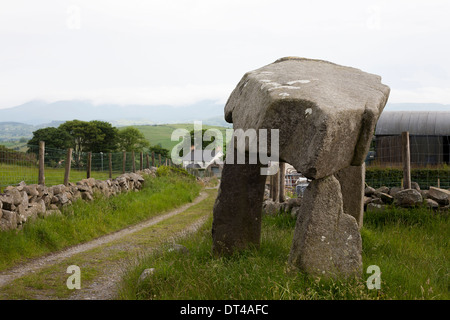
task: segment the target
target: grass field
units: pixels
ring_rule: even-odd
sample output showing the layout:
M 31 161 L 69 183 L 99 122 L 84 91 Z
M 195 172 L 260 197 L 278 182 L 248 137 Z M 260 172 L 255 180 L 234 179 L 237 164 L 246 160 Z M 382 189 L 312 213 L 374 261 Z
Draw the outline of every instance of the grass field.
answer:
M 173 131 L 177 129 L 186 129 L 189 131 L 193 130 L 193 123 L 185 123 L 183 124 L 174 124 L 152 125 L 137 125 L 120 127 L 117 129 L 122 130 L 128 127 L 133 127 L 137 129 L 142 132 L 151 145 L 156 145 L 161 142 L 162 147 L 171 150 L 179 141 L 171 141 L 171 136 Z M 21 142 L 18 140 L 13 141 L 0 141 L 0 145 L 3 145 L 8 148 L 12 149 L 16 149 L 22 152 L 26 152 L 28 148 L 26 142 Z M 202 129 L 208 129 L 215 128 L 221 130 L 225 139 L 225 131 L 227 128 L 218 126 L 202 125 Z
M 38 184 L 38 168 L 35 166 L 23 166 L 0 163 L 0 191 L 6 186 L 18 184 L 19 182 L 23 181 L 28 184 Z M 45 184 L 49 186 L 61 184 L 64 182 L 64 168 L 51 168 L 45 167 Z M 70 175 L 70 182 L 76 182 L 86 178 L 87 174 L 84 170 L 81 171 L 72 169 Z M 91 177 L 101 180 L 105 180 L 109 179 L 109 171 L 91 171 Z M 113 172 L 113 178 L 119 176 L 122 172 Z
M 347 281 L 334 281 L 311 277 L 301 273 L 286 273 L 287 260 L 291 245 L 295 221 L 287 215 L 265 216 L 263 222 L 261 248 L 247 250 L 228 258 L 216 258 L 211 255 L 211 221 L 198 233 L 182 242 L 189 250 L 189 255 L 181 255 L 175 252 L 158 253 L 142 259 L 138 265 L 129 269 L 122 281 L 121 299 L 133 299 L 172 300 L 184 299 L 201 300 L 206 299 L 235 300 L 301 300 L 392 299 L 397 300 L 408 299 L 449 299 L 449 273 L 450 269 L 449 252 L 450 227 L 447 215 L 432 214 L 427 209 L 401 210 L 391 208 L 383 213 L 369 212 L 365 218 L 365 225 L 362 230 L 363 248 L 363 273 L 360 278 L 351 279 Z M 381 271 L 381 289 L 368 290 L 366 281 L 369 276 L 366 272 L 368 265 L 378 265 Z M 145 268 L 155 268 L 155 273 L 144 282 L 138 282 L 139 276 Z
M 131 126 L 138 129 L 152 145 L 156 145 L 160 143 L 162 147 L 171 150 L 180 141 L 171 141 L 171 136 L 174 130 L 179 129 L 185 129 L 189 131 L 193 130 L 193 123 L 191 124 L 178 124 L 156 125 L 149 125 Z M 24 181 L 28 184 L 33 184 L 38 182 L 38 170 L 36 165 L 23 166 L 0 163 L 0 189 L 10 185 L 18 184 L 19 182 Z M 56 168 L 48 167 L 45 172 L 46 184 L 50 186 L 63 183 L 64 175 L 64 168 Z M 19 147 L 21 152 L 27 152 L 26 144 L 17 141 L 15 142 L 0 142 L 0 144 L 4 145 L 11 149 Z M 86 172 L 72 169 L 71 174 L 70 181 L 75 182 L 80 180 L 86 178 Z M 91 176 L 94 178 L 104 180 L 109 178 L 107 169 L 102 172 L 93 170 Z M 222 132 L 224 138 L 226 137 L 225 130 L 228 128 L 222 127 L 203 125 L 202 129 L 209 129 L 213 128 L 218 129 Z M 113 173 L 113 178 L 119 175 L 121 170 L 121 162 L 115 170 L 119 167 L 119 171 Z M 121 127 L 120 130 L 127 127 Z
M 22 152 L 26 152 L 28 148 L 26 142 L 21 142 L 17 140 L 15 141 L 1 141 L 0 144 L 5 146 L 7 148 L 16 150 Z
M 24 260 L 62 249 L 72 245 L 91 240 L 102 235 L 107 234 L 144 220 L 183 204 L 192 201 L 199 193 L 201 186 L 190 176 L 183 175 L 170 171 L 166 175 L 156 178 L 146 177 L 143 189 L 139 192 L 132 192 L 118 195 L 111 198 L 106 198 L 99 196 L 92 202 L 76 201 L 73 205 L 62 209 L 62 215 L 54 215 L 25 224 L 22 230 L 18 232 L 14 230 L 0 232 L 0 271 Z
M 145 138 L 153 145 L 160 143 L 162 147 L 170 150 L 180 141 L 171 141 L 171 136 L 174 130 L 179 129 L 186 129 L 189 131 L 193 130 L 193 123 L 191 124 L 177 124 L 155 125 L 151 125 L 131 126 L 137 129 L 144 134 Z M 202 129 L 209 129 L 213 128 L 218 129 L 223 133 L 224 140 L 226 136 L 224 131 L 228 128 L 223 127 L 219 127 L 206 125 L 202 125 Z M 118 130 L 123 129 L 122 127 Z

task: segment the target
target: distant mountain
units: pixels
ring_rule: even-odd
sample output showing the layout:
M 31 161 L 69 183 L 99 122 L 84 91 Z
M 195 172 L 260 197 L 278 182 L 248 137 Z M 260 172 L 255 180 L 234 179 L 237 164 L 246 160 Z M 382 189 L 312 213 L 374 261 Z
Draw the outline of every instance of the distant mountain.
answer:
M 224 119 L 224 106 L 211 101 L 203 101 L 194 105 L 182 107 L 164 106 L 121 105 L 111 104 L 95 105 L 88 101 L 76 100 L 60 101 L 50 103 L 39 101 L 31 101 L 15 107 L 0 110 L 0 141 L 17 140 L 24 138 L 32 138 L 32 132 L 40 128 L 49 127 L 56 127 L 63 122 L 76 119 L 87 121 L 96 120 L 109 121 L 114 127 L 162 124 L 191 123 L 196 120 L 201 121 L 206 125 L 232 127 L 232 124 L 227 123 Z M 383 111 L 450 111 L 450 105 L 431 103 L 388 103 Z
M 16 122 L 0 122 L 0 141 L 18 140 L 22 138 L 28 138 L 32 136 L 32 132 L 36 130 L 35 126 Z
M 232 128 L 233 124 L 225 121 L 224 116 L 216 116 L 218 117 L 214 117 L 202 120 L 202 124 L 207 125 L 214 126 L 218 126 Z
M 33 125 L 16 122 L 0 122 L 0 141 L 19 140 L 23 138 L 29 139 L 33 136 L 33 132 L 41 128 L 52 127 L 57 127 L 64 122 L 60 121 L 53 121 L 49 123 L 37 125 Z
M 450 111 L 450 105 L 446 104 L 428 103 L 390 103 L 388 102 L 385 107 L 383 111 Z
M 111 122 L 116 121 L 122 121 L 126 126 L 133 122 L 137 124 L 153 124 L 189 122 L 211 118 L 219 116 L 223 117 L 223 112 L 224 106 L 212 101 L 203 101 L 189 106 L 181 107 L 177 107 L 165 105 L 157 106 L 129 105 L 124 106 L 115 104 L 110 104 L 94 105 L 91 101 L 77 100 L 70 100 L 68 101 L 59 101 L 51 103 L 47 103 L 42 101 L 31 101 L 15 107 L 4 109 L 0 109 L 0 122 L 18 122 L 33 125 L 37 125 L 54 121 L 64 121 L 77 119 L 86 121 L 99 120 Z

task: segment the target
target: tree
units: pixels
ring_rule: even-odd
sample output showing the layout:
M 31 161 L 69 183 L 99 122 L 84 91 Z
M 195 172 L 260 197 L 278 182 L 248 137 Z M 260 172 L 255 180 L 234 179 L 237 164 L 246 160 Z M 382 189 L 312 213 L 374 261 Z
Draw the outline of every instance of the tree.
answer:
M 77 165 L 81 165 L 82 154 L 85 152 L 92 152 L 96 153 L 103 152 L 112 152 L 117 150 L 118 140 L 118 130 L 106 122 L 93 120 L 89 122 L 77 120 L 71 120 L 73 121 L 68 121 L 60 125 L 59 128 L 67 132 L 72 138 L 71 146 L 73 149 L 73 158 Z
M 213 137 L 214 139 L 211 139 L 211 141 L 204 140 L 203 138 L 207 129 L 202 129 L 201 135 L 202 143 L 202 150 L 204 150 L 209 144 L 214 142 L 215 140 L 215 138 Z M 191 146 L 194 146 L 195 140 L 194 141 L 195 130 L 191 130 L 190 132 Z
M 202 129 L 202 133 L 201 137 L 202 141 L 202 150 L 206 150 L 205 149 L 208 145 L 213 144 L 217 147 L 220 147 L 216 145 L 216 138 L 213 133 L 211 136 L 207 131 L 209 129 Z M 190 131 L 191 146 L 194 146 L 195 141 L 194 138 L 195 131 L 194 130 Z M 226 142 L 224 138 L 223 141 L 223 145 L 221 149 L 224 155 L 226 154 Z M 182 156 L 182 151 L 180 151 L 180 156 Z M 207 132 L 206 134 L 205 136 L 205 132 Z
M 92 152 L 96 153 L 103 152 L 112 152 L 117 150 L 118 140 L 118 129 L 112 126 L 110 123 L 102 121 L 94 120 L 89 122 L 77 120 L 74 120 L 63 123 L 58 127 L 70 134 L 73 138 L 72 145 L 75 153 L 88 152 Z
M 68 121 L 60 125 L 59 128 L 67 132 L 72 138 L 72 147 L 75 155 L 81 156 L 81 152 L 88 151 L 86 147 L 90 144 L 91 141 L 94 140 L 98 132 L 98 130 L 93 125 L 88 122 L 77 120 L 71 120 L 73 121 Z
M 140 152 L 144 150 L 144 148 L 149 148 L 150 144 L 145 138 L 143 134 L 137 129 L 132 127 L 126 127 L 118 132 L 118 141 L 119 149 L 123 151 L 129 152 L 133 151 Z
M 87 150 L 95 153 L 106 152 L 113 152 L 117 150 L 119 140 L 118 135 L 119 132 L 117 128 L 113 127 L 110 123 L 102 121 L 95 120 L 88 122 L 96 128 L 96 135 L 94 139 L 91 138 L 86 146 Z
M 68 133 L 61 129 L 52 127 L 45 128 L 39 129 L 33 132 L 33 137 L 26 143 L 30 149 L 34 147 L 38 147 L 40 141 L 44 141 L 46 148 L 55 149 L 66 149 L 71 146 L 71 142 L 72 138 Z
M 72 137 L 65 131 L 59 128 L 49 127 L 45 128 L 39 129 L 33 132 L 33 137 L 29 140 L 27 144 L 29 149 L 28 150 L 29 153 L 35 153 L 38 157 L 39 151 L 38 145 L 40 141 L 45 141 L 45 146 L 46 154 L 49 154 L 49 149 L 54 149 L 51 157 L 45 157 L 47 163 L 51 163 L 49 161 L 58 162 L 64 158 L 64 152 L 60 152 L 70 147 L 72 142 Z
M 150 147 L 149 149 L 150 151 L 155 153 L 156 154 L 161 154 L 161 156 L 165 158 L 169 158 L 170 156 L 170 150 L 163 148 L 162 147 L 161 143 L 157 143 L 159 144 Z

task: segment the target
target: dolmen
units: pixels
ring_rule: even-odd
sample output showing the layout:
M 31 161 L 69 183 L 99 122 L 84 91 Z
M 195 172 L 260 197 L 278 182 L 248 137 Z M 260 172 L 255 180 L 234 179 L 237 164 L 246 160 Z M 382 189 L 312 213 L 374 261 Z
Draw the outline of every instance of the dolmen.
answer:
M 271 143 L 278 143 L 278 161 L 289 163 L 311 181 L 304 194 L 296 224 L 288 264 L 292 269 L 323 277 L 344 278 L 361 275 L 362 269 L 362 243 L 359 230 L 363 221 L 364 189 L 364 161 L 369 149 L 375 126 L 389 96 L 390 88 L 381 83 L 381 77 L 350 67 L 338 65 L 330 62 L 296 57 L 286 57 L 266 66 L 246 73 L 231 94 L 225 106 L 225 120 L 233 125 L 234 132 L 254 129 L 261 144 L 260 129 L 278 130 L 278 141 L 266 142 L 271 150 Z M 244 153 L 246 162 L 240 165 L 227 156 L 223 169 L 220 187 L 213 211 L 212 239 L 214 255 L 227 255 L 252 247 L 259 247 L 261 235 L 261 215 L 265 184 L 267 176 L 260 173 L 266 163 L 248 161 L 251 156 L 248 142 Z M 231 158 L 236 160 L 237 152 Z

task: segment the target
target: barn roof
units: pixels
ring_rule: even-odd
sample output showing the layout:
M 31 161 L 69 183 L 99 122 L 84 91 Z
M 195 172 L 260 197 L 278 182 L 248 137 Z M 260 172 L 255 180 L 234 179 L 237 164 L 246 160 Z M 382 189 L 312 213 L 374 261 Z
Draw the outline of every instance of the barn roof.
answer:
M 400 111 L 396 112 L 382 112 L 376 126 L 375 135 L 398 135 L 407 130 L 412 135 L 425 135 L 446 136 L 450 136 L 450 111 Z

